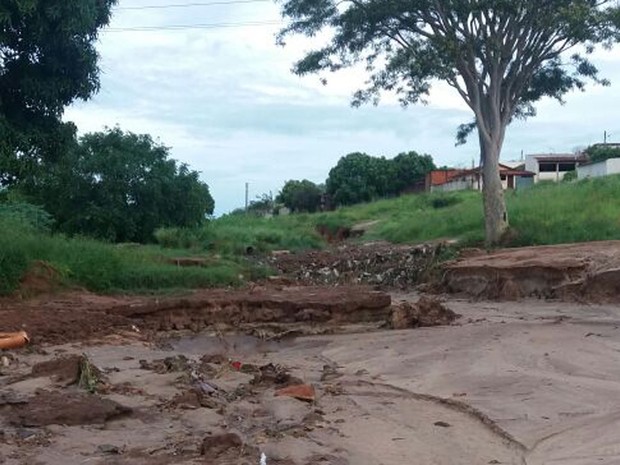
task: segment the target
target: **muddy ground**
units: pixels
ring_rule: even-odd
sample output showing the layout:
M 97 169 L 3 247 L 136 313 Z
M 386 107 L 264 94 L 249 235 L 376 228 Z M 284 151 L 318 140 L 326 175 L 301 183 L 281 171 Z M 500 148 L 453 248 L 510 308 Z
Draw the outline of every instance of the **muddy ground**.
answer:
M 268 464 L 308 465 L 497 464 L 620 464 L 620 309 L 615 305 L 551 301 L 485 302 L 394 291 L 388 292 L 361 286 L 277 286 L 272 283 L 241 290 L 200 291 L 188 296 L 155 299 L 99 296 L 77 292 L 25 300 L 0 300 L 2 331 L 26 329 L 33 339 L 27 348 L 0 354 L 0 464 L 169 464 L 258 465 L 264 453 Z M 590 271 L 607 256 L 607 270 L 612 270 L 614 251 L 597 246 L 594 259 L 573 254 L 571 259 L 587 261 Z M 456 263 L 477 263 L 480 269 L 508 261 L 502 253 L 484 259 L 479 254 Z M 519 269 L 532 255 L 549 258 L 549 252 L 526 251 L 511 258 Z M 564 248 L 557 261 L 568 260 Z

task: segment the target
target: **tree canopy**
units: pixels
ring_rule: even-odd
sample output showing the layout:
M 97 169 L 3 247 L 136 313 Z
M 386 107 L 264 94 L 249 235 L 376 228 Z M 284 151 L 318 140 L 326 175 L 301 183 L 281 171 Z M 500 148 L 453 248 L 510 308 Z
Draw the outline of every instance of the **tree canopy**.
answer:
M 317 184 L 305 179 L 301 181 L 295 180 L 290 180 L 286 182 L 278 196 L 277 201 L 283 204 L 292 212 L 301 212 L 312 213 L 316 212 L 321 208 L 321 204 L 323 191 Z
M 428 172 L 435 168 L 431 155 L 420 155 L 416 152 L 401 153 L 392 159 L 382 157 L 374 157 L 364 153 L 351 153 L 341 158 L 335 167 L 330 170 L 326 185 L 327 192 L 335 205 L 349 205 L 366 202 L 381 198 L 397 196 L 423 179 Z
M 214 204 L 207 185 L 200 181 L 198 173 L 169 158 L 169 149 L 153 141 L 150 136 L 124 132 L 117 128 L 104 132 L 88 134 L 76 141 L 71 151 L 50 169 L 30 194 L 55 217 L 57 229 L 68 234 L 82 234 L 117 242 L 151 242 L 155 228 L 170 226 L 183 227 L 199 226 L 213 212 Z
M 584 151 L 592 162 L 598 162 L 606 160 L 612 158 L 620 158 L 620 147 L 616 144 L 596 144 L 589 147 Z
M 588 79 L 607 85 L 587 56 L 599 45 L 610 45 L 619 39 L 620 8 L 614 0 L 280 0 L 283 16 L 290 21 L 280 35 L 281 43 L 290 33 L 313 37 L 326 30 L 328 42 L 322 47 L 307 53 L 294 67 L 295 73 L 302 74 L 335 71 L 361 63 L 369 73 L 368 85 L 354 93 L 353 103 L 377 102 L 382 91 L 396 92 L 404 105 L 424 101 L 435 81 L 446 81 L 470 107 L 474 115 L 474 122 L 462 125 L 457 133 L 461 142 L 475 129 L 479 137 L 484 188 L 485 225 L 488 243 L 498 243 L 509 224 L 499 174 L 499 159 L 507 127 L 515 118 L 524 118 L 535 114 L 534 104 L 544 97 L 561 99 L 568 91 L 584 88 Z
M 62 110 L 77 99 L 87 100 L 99 87 L 98 55 L 95 47 L 99 30 L 109 22 L 112 7 L 117 0 L 5 0 L 0 8 L 0 186 L 10 184 L 33 174 L 44 160 L 57 157 L 64 152 L 72 137 L 72 129 L 61 122 Z

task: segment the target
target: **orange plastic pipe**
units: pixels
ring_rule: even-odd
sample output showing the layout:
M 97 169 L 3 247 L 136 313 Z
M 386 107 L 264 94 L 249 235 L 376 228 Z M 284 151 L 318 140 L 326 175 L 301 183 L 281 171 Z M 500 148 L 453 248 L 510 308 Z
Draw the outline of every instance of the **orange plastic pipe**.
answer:
M 9 333 L 0 333 L 0 349 L 14 349 L 22 347 L 29 343 L 30 339 L 25 331 L 19 331 L 21 332 Z

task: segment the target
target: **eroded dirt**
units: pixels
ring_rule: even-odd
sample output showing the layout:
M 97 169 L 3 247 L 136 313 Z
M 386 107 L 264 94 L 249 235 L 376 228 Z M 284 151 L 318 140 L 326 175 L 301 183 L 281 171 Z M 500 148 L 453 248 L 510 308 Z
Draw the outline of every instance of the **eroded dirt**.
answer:
M 620 301 L 620 241 L 606 241 L 564 245 L 508 249 L 487 253 L 481 251 L 469 254 L 445 267 L 444 287 L 447 291 L 483 299 L 510 300 L 514 301 L 529 297 L 598 303 Z
M 391 313 L 391 298 L 389 294 L 366 287 L 269 287 L 255 286 L 249 289 L 229 290 L 203 290 L 181 297 L 150 298 L 144 297 L 105 297 L 82 292 L 76 292 L 25 300 L 5 299 L 0 302 L 0 310 L 3 331 L 26 330 L 34 343 L 53 343 L 88 340 L 97 337 L 140 332 L 150 334 L 160 331 L 181 330 L 191 330 L 196 331 L 217 326 L 218 330 L 238 329 L 243 326 L 299 323 L 303 329 L 319 323 L 327 326 L 345 323 L 379 323 L 389 320 Z
M 99 464 L 258 464 L 261 452 L 267 454 L 269 464 L 305 465 L 310 464 L 401 465 L 405 463 L 466 464 L 615 464 L 620 460 L 620 412 L 616 400 L 620 394 L 620 311 L 615 307 L 537 302 L 485 304 L 446 300 L 442 306 L 464 316 L 454 325 L 396 331 L 312 336 L 265 344 L 260 339 L 195 334 L 171 338 L 165 343 L 133 339 L 76 346 L 72 344 L 45 346 L 45 352 L 17 351 L 0 378 L 0 454 L 7 465 L 87 463 Z M 84 353 L 103 375 L 93 394 L 58 382 L 58 372 L 65 373 L 67 363 L 40 363 L 79 357 Z M 276 394 L 282 387 L 311 385 L 314 402 Z M 396 295 L 393 300 L 417 303 L 417 296 Z

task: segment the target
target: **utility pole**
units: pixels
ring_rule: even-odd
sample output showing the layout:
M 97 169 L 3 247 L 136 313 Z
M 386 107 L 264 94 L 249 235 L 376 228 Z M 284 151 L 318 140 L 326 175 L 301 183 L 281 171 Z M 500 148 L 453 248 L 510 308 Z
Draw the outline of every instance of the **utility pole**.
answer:
M 607 144 L 607 140 L 609 135 L 607 131 L 604 131 L 604 144 Z
M 247 212 L 249 205 L 249 184 L 247 181 L 245 184 L 245 209 Z

